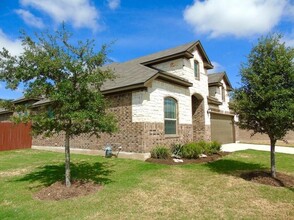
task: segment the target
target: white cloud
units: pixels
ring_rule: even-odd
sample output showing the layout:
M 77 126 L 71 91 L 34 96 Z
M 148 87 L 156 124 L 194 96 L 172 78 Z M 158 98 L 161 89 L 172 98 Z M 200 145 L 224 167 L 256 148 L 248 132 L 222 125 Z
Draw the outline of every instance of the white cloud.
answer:
M 108 5 L 111 10 L 113 10 L 117 9 L 120 5 L 120 0 L 108 0 Z
M 213 69 L 209 70 L 208 69 L 208 73 L 215 73 L 224 71 L 224 67 L 220 64 L 217 62 L 213 61 L 211 62 L 214 67 Z
M 99 13 L 95 6 L 91 5 L 89 0 L 41 0 L 43 1 L 37 0 L 19 0 L 23 6 L 29 6 L 41 11 L 49 15 L 56 23 L 68 22 L 72 23 L 74 27 L 78 28 L 85 27 L 93 29 L 94 31 L 98 29 L 99 25 L 98 26 Z
M 26 10 L 20 9 L 14 11 L 23 19 L 25 23 L 31 26 L 39 28 L 44 28 L 45 25 L 44 24 L 41 18 L 39 18 L 33 15 L 33 14 Z
M 294 48 L 294 37 L 292 38 L 286 38 L 288 37 L 284 38 L 285 44 L 286 46 Z
M 286 0 L 211 0 L 205 1 L 195 0 L 194 4 L 186 8 L 184 12 L 184 18 L 192 27 L 196 33 L 200 33 L 209 34 L 210 37 L 215 37 L 227 35 L 233 35 L 239 37 L 245 37 L 257 34 L 263 34 L 268 32 L 279 23 L 283 15 L 286 6 L 291 4 Z
M 285 45 L 289 47 L 293 47 L 294 49 L 294 31 L 291 31 L 293 32 L 289 34 L 284 36 L 282 39 L 283 42 L 285 42 Z
M 3 47 L 7 49 L 12 55 L 19 55 L 23 52 L 23 48 L 21 44 L 21 40 L 19 39 L 14 39 L 16 40 L 10 39 L 0 28 L 0 49 L 1 51 Z

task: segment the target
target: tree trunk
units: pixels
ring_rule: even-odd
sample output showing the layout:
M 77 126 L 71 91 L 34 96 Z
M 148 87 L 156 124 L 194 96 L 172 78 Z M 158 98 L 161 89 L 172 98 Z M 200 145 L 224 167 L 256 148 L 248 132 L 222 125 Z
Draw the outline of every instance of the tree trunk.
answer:
M 70 187 L 71 186 L 71 182 L 70 167 L 70 138 L 68 133 L 66 133 L 65 136 L 65 183 L 66 187 Z
M 271 150 L 271 176 L 275 178 L 276 178 L 276 171 L 275 156 L 275 148 L 276 140 L 272 138 L 270 138 Z

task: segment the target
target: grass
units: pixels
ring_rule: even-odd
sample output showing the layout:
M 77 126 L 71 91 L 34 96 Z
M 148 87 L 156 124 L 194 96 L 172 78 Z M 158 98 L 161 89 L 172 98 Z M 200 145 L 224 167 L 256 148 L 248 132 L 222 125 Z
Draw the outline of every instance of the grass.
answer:
M 103 189 L 95 194 L 62 201 L 40 201 L 33 198 L 34 193 L 43 187 L 59 180 L 63 180 L 64 164 L 64 154 L 32 150 L 10 151 L 0 152 L 0 219 L 118 219 L 291 219 L 294 215 L 294 189 L 278 188 L 248 182 L 238 177 L 238 173 L 245 171 L 269 168 L 269 153 L 250 150 L 233 153 L 218 161 L 206 164 L 193 164 L 181 166 L 171 166 L 155 164 L 140 161 L 110 158 L 108 159 L 97 156 L 81 155 L 72 155 L 72 176 L 77 179 L 88 179 L 103 185 Z M 277 168 L 279 172 L 283 172 L 294 176 L 294 155 L 277 154 Z

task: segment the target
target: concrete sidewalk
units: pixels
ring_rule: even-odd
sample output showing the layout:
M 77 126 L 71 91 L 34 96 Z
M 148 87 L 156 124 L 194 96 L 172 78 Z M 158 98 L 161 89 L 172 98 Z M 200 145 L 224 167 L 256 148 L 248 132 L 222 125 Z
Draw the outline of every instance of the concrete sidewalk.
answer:
M 231 152 L 237 151 L 250 149 L 264 151 L 270 151 L 270 146 L 268 145 L 247 144 L 239 143 L 231 143 L 229 144 L 223 144 L 221 149 L 222 151 Z M 290 147 L 286 147 L 276 146 L 275 149 L 275 151 L 279 153 L 294 154 L 294 148 Z

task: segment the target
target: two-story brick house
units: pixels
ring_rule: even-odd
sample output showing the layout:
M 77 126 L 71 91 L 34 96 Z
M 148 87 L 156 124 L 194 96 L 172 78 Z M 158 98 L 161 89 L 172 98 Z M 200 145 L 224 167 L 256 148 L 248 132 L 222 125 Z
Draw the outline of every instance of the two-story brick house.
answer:
M 197 41 L 153 54 L 122 63 L 114 63 L 106 67 L 114 71 L 116 78 L 105 82 L 102 88 L 103 93 L 110 103 L 109 111 L 113 112 L 118 118 L 119 131 L 113 135 L 101 134 L 101 138 L 91 137 L 84 135 L 75 138 L 70 144 L 75 147 L 101 149 L 108 143 L 116 146 L 122 146 L 124 151 L 147 152 L 156 145 L 169 145 L 173 143 L 184 143 L 196 140 L 218 140 L 224 142 L 233 142 L 235 139 L 233 121 L 233 116 L 230 112 L 228 104 L 229 100 L 228 92 L 232 89 L 230 83 L 225 73 L 210 74 L 206 72 L 213 67 L 199 40 Z M 51 138 L 33 137 L 33 145 L 44 146 L 63 146 L 63 136 L 59 135 Z M 223 129 L 226 133 L 231 132 L 223 138 Z

